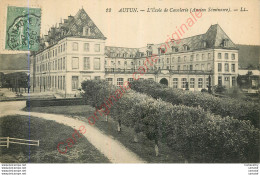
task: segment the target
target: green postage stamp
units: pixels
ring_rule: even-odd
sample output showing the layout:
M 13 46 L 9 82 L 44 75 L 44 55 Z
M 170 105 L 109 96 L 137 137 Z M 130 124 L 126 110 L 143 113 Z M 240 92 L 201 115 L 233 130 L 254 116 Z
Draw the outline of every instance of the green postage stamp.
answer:
M 40 8 L 36 8 L 18 7 L 8 6 L 7 13 L 6 34 L 5 45 L 5 49 L 12 50 L 33 51 L 38 51 L 40 42 L 40 38 L 41 16 L 41 10 Z

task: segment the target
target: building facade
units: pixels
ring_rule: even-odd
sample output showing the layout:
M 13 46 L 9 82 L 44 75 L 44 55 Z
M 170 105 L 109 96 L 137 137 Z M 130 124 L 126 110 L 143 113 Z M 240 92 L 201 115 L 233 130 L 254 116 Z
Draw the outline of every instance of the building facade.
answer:
M 106 38 L 82 8 L 75 16 L 69 16 L 64 22 L 59 24 L 59 27 L 52 27 L 49 31 L 41 40 L 41 46 L 39 51 L 31 54 L 31 86 L 37 89 L 52 91 L 63 96 L 68 97 L 75 96 L 79 88 L 82 81 L 90 79 L 105 79 L 110 83 L 116 85 L 122 85 L 124 81 L 133 81 L 139 79 L 149 79 L 176 88 L 188 89 L 192 91 L 199 91 L 203 89 L 207 89 L 210 81 L 212 86 L 217 85 L 223 85 L 228 88 L 236 85 L 236 80 L 238 73 L 238 49 L 218 24 L 210 26 L 206 33 L 187 38 L 181 39 L 179 43 L 173 40 L 167 43 L 155 44 L 147 44 L 147 46 L 142 48 L 129 48 L 105 46 L 105 42 Z M 153 64 L 147 65 L 147 59 L 157 56 L 157 61 Z M 140 67 L 147 67 L 145 73 L 140 71 Z

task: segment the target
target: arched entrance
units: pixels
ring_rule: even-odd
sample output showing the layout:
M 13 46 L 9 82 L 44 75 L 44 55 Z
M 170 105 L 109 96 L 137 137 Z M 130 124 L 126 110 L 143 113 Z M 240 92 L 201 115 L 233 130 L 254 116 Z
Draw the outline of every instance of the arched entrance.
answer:
M 160 81 L 160 84 L 164 84 L 164 85 L 168 86 L 168 80 L 166 78 L 162 78 Z

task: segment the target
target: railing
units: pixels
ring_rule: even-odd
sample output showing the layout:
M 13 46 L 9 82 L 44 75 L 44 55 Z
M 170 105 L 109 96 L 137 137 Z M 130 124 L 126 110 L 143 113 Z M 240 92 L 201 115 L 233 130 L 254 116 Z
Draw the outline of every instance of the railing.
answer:
M 22 139 L 7 137 L 0 137 L 0 146 L 3 146 L 9 148 L 10 143 L 19 144 L 28 145 L 39 146 L 39 140 L 30 140 Z M 6 145 L 2 145 L 1 143 L 6 143 Z M 29 143 L 32 142 L 34 143 Z M 5 141 L 2 141 L 3 140 Z

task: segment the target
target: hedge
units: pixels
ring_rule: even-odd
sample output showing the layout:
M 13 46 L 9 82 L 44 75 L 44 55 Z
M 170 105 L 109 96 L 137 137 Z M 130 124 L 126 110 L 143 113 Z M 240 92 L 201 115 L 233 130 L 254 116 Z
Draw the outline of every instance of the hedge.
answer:
M 139 93 L 132 90 L 127 90 L 120 98 L 109 107 L 109 116 L 119 121 L 126 126 L 133 128 L 137 132 L 143 132 L 149 140 L 154 140 L 156 145 L 159 142 L 166 143 L 172 150 L 180 152 L 187 161 L 192 162 L 217 162 L 221 163 L 228 162 L 232 163 L 243 162 L 259 162 L 259 155 L 258 148 L 259 144 L 259 130 L 250 124 L 250 122 L 238 120 L 231 117 L 222 117 L 213 115 L 199 107 L 190 107 L 182 105 L 173 105 L 160 99 L 157 100 L 148 95 Z M 117 87 L 109 85 L 104 81 L 96 80 L 89 80 L 82 83 L 82 88 L 85 92 L 83 96 L 89 104 L 96 107 L 101 110 L 100 106 L 106 102 L 109 96 L 115 93 Z M 102 109 L 104 110 L 104 104 Z
M 131 88 L 136 91 L 150 95 L 154 98 L 158 99 L 159 98 L 174 105 L 182 104 L 186 106 L 192 106 L 194 107 L 199 106 L 206 110 L 207 110 L 217 115 L 224 116 L 222 117 L 231 116 L 240 120 L 249 120 L 254 126 L 258 128 L 260 127 L 259 123 L 260 113 L 260 106 L 259 104 L 231 98 L 219 98 L 207 93 L 197 92 L 186 91 L 179 89 L 174 88 L 170 88 L 164 85 L 155 82 L 150 80 L 139 80 L 131 83 Z

